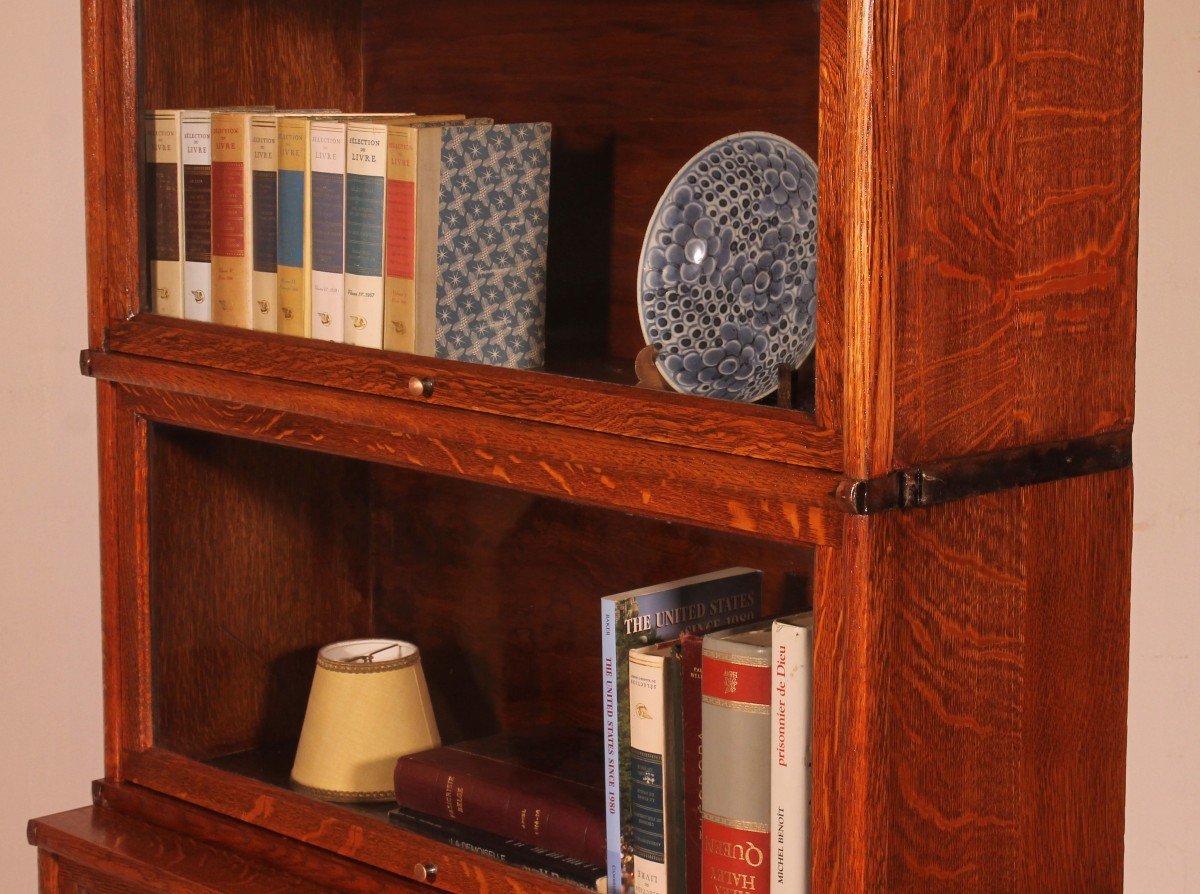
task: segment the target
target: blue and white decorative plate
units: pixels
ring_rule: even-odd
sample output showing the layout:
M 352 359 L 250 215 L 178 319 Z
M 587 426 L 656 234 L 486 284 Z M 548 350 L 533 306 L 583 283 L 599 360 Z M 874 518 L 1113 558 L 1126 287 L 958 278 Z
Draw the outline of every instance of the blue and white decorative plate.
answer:
M 751 402 L 771 394 L 778 386 L 777 367 L 783 363 L 799 366 L 814 345 L 817 265 L 817 166 L 803 150 L 779 136 L 751 131 L 725 137 L 698 153 L 675 177 L 658 204 L 643 243 L 638 284 L 640 321 L 646 341 L 658 349 L 657 367 L 671 387 L 681 392 Z

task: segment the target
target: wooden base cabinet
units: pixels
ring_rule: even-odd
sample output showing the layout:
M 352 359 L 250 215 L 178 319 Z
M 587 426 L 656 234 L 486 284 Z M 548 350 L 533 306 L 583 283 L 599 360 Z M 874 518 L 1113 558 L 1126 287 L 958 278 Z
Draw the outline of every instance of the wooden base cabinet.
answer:
M 1141 0 L 989 3 L 824 0 L 593 2 L 438 0 L 408 5 L 369 0 L 87 0 L 83 2 L 90 330 L 81 368 L 97 381 L 101 490 L 106 756 L 90 807 L 30 822 L 44 891 L 566 891 L 565 885 L 391 827 L 384 808 L 325 804 L 287 781 L 318 646 L 354 636 L 398 636 L 418 642 L 444 741 L 451 742 L 550 721 L 601 728 L 600 596 L 735 564 L 763 568 L 765 610 L 815 609 L 811 875 L 813 892 L 1113 892 L 1122 890 L 1141 57 Z M 147 313 L 139 126 L 142 109 L 224 105 L 454 112 L 554 123 L 546 369 L 518 371 L 187 322 Z M 775 131 L 820 162 L 818 344 L 783 406 L 714 401 L 635 386 L 634 359 L 641 345 L 633 285 L 644 227 L 671 175 L 700 149 L 727 133 Z

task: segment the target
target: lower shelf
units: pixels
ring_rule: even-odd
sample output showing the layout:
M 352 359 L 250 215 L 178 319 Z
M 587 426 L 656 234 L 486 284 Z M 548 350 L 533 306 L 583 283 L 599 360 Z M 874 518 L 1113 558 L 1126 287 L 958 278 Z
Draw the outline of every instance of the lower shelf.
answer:
M 316 849 L 354 861 L 367 873 L 383 872 L 409 880 L 418 876 L 437 889 L 462 892 L 501 890 L 515 894 L 538 892 L 577 892 L 581 889 L 437 842 L 396 827 L 386 819 L 390 804 L 354 805 L 327 803 L 292 789 L 288 781 L 292 757 L 291 749 L 264 748 L 211 761 L 198 762 L 157 748 L 130 757 L 127 766 L 134 787 L 116 787 L 112 796 L 131 800 L 131 792 L 149 789 L 169 796 L 174 809 L 165 813 L 152 794 L 129 806 L 143 816 L 146 809 L 159 811 L 152 819 L 164 823 L 169 816 L 191 822 L 187 817 L 197 806 L 240 822 L 271 832 L 275 851 L 293 848 Z
M 29 842 L 39 848 L 39 889 L 46 894 L 85 892 L 89 894 L 128 894 L 132 892 L 176 892 L 180 891 L 252 894 L 286 891 L 298 894 L 319 894 L 333 890 L 369 890 L 365 887 L 335 888 L 329 882 L 343 873 L 320 876 L 310 864 L 306 873 L 295 873 L 254 855 L 170 827 L 136 818 L 115 808 L 98 804 L 31 821 L 28 830 Z M 418 885 L 396 881 L 390 889 L 420 891 Z

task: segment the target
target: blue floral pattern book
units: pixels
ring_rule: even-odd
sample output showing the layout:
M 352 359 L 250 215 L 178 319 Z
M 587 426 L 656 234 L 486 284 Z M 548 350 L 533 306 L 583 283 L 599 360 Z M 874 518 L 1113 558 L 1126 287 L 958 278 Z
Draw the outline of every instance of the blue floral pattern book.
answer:
M 548 203 L 550 171 L 551 128 L 548 122 L 441 127 L 441 161 L 437 257 L 435 345 L 438 357 L 520 368 L 539 368 L 544 362 Z

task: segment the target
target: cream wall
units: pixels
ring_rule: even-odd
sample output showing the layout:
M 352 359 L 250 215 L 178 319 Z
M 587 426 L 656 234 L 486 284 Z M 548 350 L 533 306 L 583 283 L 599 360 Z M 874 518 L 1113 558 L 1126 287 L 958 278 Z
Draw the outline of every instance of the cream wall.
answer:
M 0 40 L 0 120 L 8 126 L 0 147 L 0 292 L 4 336 L 0 354 L 0 416 L 4 435 L 0 466 L 0 892 L 34 890 L 35 852 L 23 842 L 27 818 L 85 804 L 89 781 L 102 773 L 97 542 L 93 386 L 77 374 L 76 355 L 84 340 L 81 118 L 78 3 L 74 0 L 4 1 L 6 30 Z M 1133 894 L 1192 894 L 1200 889 L 1200 648 L 1200 367 L 1200 5 L 1194 0 L 1146 0 L 1147 50 L 1137 399 L 1135 536 L 1127 827 L 1127 891 Z
M 97 508 L 94 386 L 78 374 L 77 354 L 85 342 L 79 8 L 77 0 L 0 1 L 5 25 L 0 40 L 0 303 L 3 321 L 0 338 L 0 737 L 0 892 L 35 891 L 36 852 L 24 842 L 27 818 L 76 807 L 88 801 L 90 780 L 102 775 Z
M 1146 32 L 1136 414 L 1134 441 L 1135 502 L 1126 845 L 1126 889 L 1137 894 L 1181 894 L 1200 891 L 1200 417 L 1200 4 L 1195 0 L 1146 0 Z

